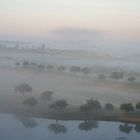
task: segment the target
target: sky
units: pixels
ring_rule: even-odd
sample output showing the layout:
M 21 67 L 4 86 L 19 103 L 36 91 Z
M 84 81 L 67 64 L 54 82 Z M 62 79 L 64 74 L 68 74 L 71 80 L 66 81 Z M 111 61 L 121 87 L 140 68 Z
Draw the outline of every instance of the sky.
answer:
M 81 30 L 87 30 L 86 32 L 82 32 L 83 34 L 90 30 L 94 35 L 96 31 L 103 37 L 111 40 L 116 39 L 124 39 L 136 41 L 140 40 L 140 0 L 0 0 L 0 38 L 15 39 L 39 39 L 46 40 L 49 36 L 53 36 L 58 31 L 64 33 L 63 37 L 67 34 L 75 29 L 75 32 Z

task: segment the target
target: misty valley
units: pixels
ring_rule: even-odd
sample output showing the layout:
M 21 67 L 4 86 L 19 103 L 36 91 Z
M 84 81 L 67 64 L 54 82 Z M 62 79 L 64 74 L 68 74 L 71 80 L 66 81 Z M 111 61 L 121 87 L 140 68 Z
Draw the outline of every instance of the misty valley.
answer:
M 140 80 L 139 65 L 129 58 L 123 58 L 113 57 L 109 55 L 95 53 L 95 52 L 73 50 L 53 49 L 28 49 L 6 48 L 1 48 L 0 51 L 0 127 L 0 139 L 12 139 L 10 140 L 27 139 L 33 140 L 40 139 L 78 139 L 97 139 L 101 140 L 105 139 L 112 140 L 127 140 L 132 139 L 139 140 L 140 124 Z

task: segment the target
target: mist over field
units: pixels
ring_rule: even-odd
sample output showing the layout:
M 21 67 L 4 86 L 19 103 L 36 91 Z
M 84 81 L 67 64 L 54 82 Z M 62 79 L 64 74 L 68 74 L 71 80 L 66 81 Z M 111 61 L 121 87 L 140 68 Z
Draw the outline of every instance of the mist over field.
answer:
M 93 139 L 98 140 L 140 140 L 140 63 L 140 0 L 45 0 L 38 1 L 30 0 L 19 1 L 15 0 L 0 0 L 0 140 L 85 140 L 89 140 Z

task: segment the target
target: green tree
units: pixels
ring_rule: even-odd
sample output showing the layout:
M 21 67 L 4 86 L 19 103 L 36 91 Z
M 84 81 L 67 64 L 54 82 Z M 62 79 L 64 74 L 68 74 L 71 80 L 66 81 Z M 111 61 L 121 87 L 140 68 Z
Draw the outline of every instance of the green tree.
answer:
M 122 104 L 120 107 L 120 108 L 123 112 L 124 110 L 125 112 L 126 113 L 134 111 L 134 108 L 132 104 L 130 103 L 125 103 L 127 104 Z

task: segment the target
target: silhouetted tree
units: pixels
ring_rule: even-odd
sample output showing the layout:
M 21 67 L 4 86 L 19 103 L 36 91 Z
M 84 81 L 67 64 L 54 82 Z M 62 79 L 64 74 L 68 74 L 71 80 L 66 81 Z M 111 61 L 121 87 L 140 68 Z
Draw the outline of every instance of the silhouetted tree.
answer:
M 124 125 L 120 125 L 119 128 L 119 129 L 121 132 L 129 134 L 133 129 L 133 126 L 131 126 L 125 123 Z
M 54 103 L 50 105 L 50 108 L 54 109 L 58 111 L 63 111 L 68 105 L 67 101 L 63 100 L 59 100 Z
M 53 93 L 54 95 L 53 91 L 44 91 L 43 93 L 42 91 L 41 98 L 43 100 L 45 100 L 50 101 L 52 98 Z
M 125 103 L 127 104 L 122 104 L 120 107 L 120 108 L 123 112 L 124 110 L 125 112 L 126 113 L 134 111 L 134 108 L 132 104 L 130 103 Z
M 48 127 L 49 130 L 54 132 L 56 134 L 62 134 L 60 133 L 64 134 L 68 131 L 67 130 L 65 126 L 64 125 L 56 124 L 50 124 Z
M 33 97 L 31 97 L 27 99 L 22 103 L 25 105 L 30 106 L 34 106 L 38 104 L 38 101 Z
M 109 111 L 110 111 L 114 110 L 114 106 L 110 103 L 106 103 L 108 104 L 105 104 L 105 109 Z
M 93 129 L 94 127 L 95 129 L 98 128 L 98 122 L 94 121 L 86 121 L 84 122 L 83 122 L 79 124 L 79 128 L 80 130 L 89 131 Z
M 32 93 L 32 87 L 26 83 L 20 83 L 19 85 L 15 86 L 14 90 L 16 91 L 14 92 L 18 92 L 24 95 L 24 94 L 28 92 L 28 93 Z

